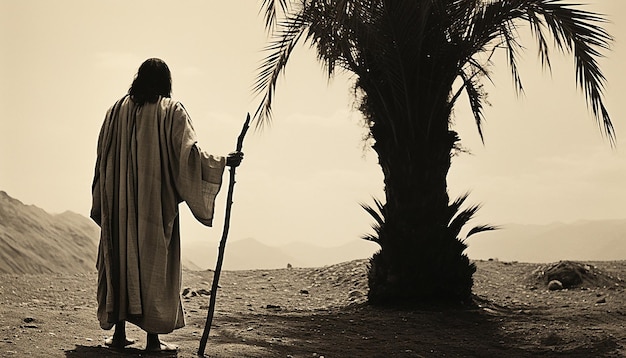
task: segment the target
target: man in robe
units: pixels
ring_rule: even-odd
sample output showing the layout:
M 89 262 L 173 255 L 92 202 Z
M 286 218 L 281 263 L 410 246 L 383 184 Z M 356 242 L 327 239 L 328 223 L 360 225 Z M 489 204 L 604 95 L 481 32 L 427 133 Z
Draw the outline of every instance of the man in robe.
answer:
M 196 219 L 208 227 L 212 224 L 215 198 L 219 191 L 225 166 L 239 166 L 244 154 L 238 152 L 230 153 L 227 158 L 206 154 L 198 145 L 190 117 L 181 103 L 171 99 L 171 76 L 168 66 L 161 60 L 152 58 L 145 61 L 140 67 L 128 93 L 108 110 L 99 135 L 95 173 L 92 188 L 92 202 L 91 218 L 102 228 L 97 258 L 98 282 L 97 296 L 98 306 L 97 316 L 102 328 L 108 330 L 115 326 L 114 336 L 104 341 L 107 346 L 122 348 L 135 342 L 126 338 L 125 322 L 133 323 L 147 332 L 146 351 L 175 350 L 175 346 L 160 341 L 158 334 L 166 334 L 185 325 L 180 292 L 182 279 L 178 204 L 185 201 Z

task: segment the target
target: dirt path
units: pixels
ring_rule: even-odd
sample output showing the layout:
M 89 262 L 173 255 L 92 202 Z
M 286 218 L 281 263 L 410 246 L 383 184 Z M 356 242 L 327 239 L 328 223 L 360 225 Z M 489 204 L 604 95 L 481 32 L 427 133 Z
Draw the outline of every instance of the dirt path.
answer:
M 211 357 L 530 357 L 626 357 L 626 295 L 623 284 L 608 284 L 606 280 L 587 282 L 586 287 L 551 292 L 532 274 L 540 265 L 523 263 L 477 262 L 478 270 L 475 277 L 476 308 L 460 310 L 431 308 L 395 309 L 374 308 L 366 304 L 366 261 L 361 260 L 320 268 L 241 271 L 223 271 L 214 322 L 206 352 Z M 210 289 L 212 272 L 186 271 L 184 275 L 185 284 L 190 290 L 185 301 L 187 326 L 162 338 L 181 347 L 177 354 L 147 354 L 142 351 L 145 341 L 143 332 L 129 324 L 128 335 L 139 341 L 125 352 L 115 352 L 103 347 L 103 338 L 111 333 L 99 329 L 95 316 L 95 274 L 63 275 L 0 275 L 0 357 L 195 357 L 206 316 L 207 296 L 192 294 L 202 289 Z M 615 280 L 626 277 L 626 262 L 587 263 L 603 275 Z

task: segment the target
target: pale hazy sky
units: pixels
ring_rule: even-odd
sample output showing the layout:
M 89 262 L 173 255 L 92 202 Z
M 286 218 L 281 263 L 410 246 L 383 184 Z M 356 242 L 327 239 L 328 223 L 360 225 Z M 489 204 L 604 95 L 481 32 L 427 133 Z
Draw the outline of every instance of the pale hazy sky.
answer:
M 126 92 L 138 67 L 145 58 L 160 57 L 169 64 L 173 77 L 173 97 L 182 102 L 191 114 L 203 150 L 224 155 L 233 149 L 246 112 L 253 112 L 257 104 L 250 91 L 266 39 L 257 1 L 168 1 L 0 0 L 0 109 L 0 188 L 27 204 L 33 204 L 55 213 L 70 210 L 88 216 L 97 137 L 106 109 Z M 615 38 L 612 51 L 600 62 L 607 77 L 606 101 L 617 132 L 616 150 L 603 138 L 576 87 L 572 60 L 554 52 L 552 76 L 541 69 L 532 45 L 524 57 L 522 75 L 527 95 L 516 98 L 506 63 L 500 59 L 494 71 L 494 86 L 486 83 L 492 107 L 486 109 L 485 146 L 481 144 L 467 106 L 459 105 L 455 111 L 456 128 L 472 154 L 455 158 L 449 178 L 451 197 L 470 190 L 470 201 L 484 203 L 477 223 L 544 223 L 585 219 L 626 218 L 626 118 L 623 95 L 626 91 L 626 3 L 622 0 L 592 0 L 588 9 L 608 14 L 612 23 L 605 26 Z M 359 113 L 353 110 L 349 76 L 341 76 L 328 83 L 311 50 L 298 48 L 277 91 L 273 126 L 262 132 L 250 132 L 244 145 L 245 160 L 238 172 L 230 235 L 233 239 L 251 237 L 269 245 L 302 240 L 327 246 L 344 243 L 370 231 L 371 218 L 359 207 L 359 202 L 371 203 L 371 196 L 383 198 L 382 176 L 373 151 L 364 148 Z M 215 229 L 204 229 L 183 209 L 182 230 L 186 240 L 220 240 L 225 191 L 218 202 Z

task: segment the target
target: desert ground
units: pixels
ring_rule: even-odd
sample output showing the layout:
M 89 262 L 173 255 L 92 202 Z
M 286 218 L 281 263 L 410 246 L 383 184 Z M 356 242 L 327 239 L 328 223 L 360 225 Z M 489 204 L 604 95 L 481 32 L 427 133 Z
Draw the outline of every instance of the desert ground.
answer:
M 626 261 L 586 262 L 577 263 L 584 271 L 582 283 L 568 289 L 548 290 L 545 265 L 513 262 L 477 261 L 474 291 L 474 306 L 453 308 L 434 305 L 417 307 L 373 307 L 367 304 L 367 259 L 316 268 L 289 268 L 270 270 L 223 271 L 220 281 L 215 316 L 205 354 L 211 357 L 526 357 L 626 357 L 626 295 L 625 291 Z M 95 314 L 96 273 L 80 274 L 0 275 L 0 357 L 195 357 L 205 321 L 209 299 L 203 290 L 210 290 L 213 271 L 184 271 L 184 302 L 187 326 L 161 338 L 180 347 L 177 353 L 148 354 L 143 351 L 145 336 L 136 326 L 127 326 L 128 336 L 139 341 L 121 352 L 105 348 L 103 340 L 113 332 L 100 330 Z

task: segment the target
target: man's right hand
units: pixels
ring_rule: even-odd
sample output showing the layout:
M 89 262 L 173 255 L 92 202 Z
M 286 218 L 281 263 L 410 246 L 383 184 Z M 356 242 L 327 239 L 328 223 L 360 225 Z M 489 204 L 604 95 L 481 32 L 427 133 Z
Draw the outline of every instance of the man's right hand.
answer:
M 232 167 L 236 167 L 240 165 L 242 160 L 244 156 L 243 152 L 235 151 L 230 153 L 229 153 L 226 159 L 226 165 Z

